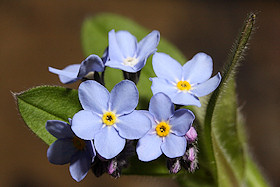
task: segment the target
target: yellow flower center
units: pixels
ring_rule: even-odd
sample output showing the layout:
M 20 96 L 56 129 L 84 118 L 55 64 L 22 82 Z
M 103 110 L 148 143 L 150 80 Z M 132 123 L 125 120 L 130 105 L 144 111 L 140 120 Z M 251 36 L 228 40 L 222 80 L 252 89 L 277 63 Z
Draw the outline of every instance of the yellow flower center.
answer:
M 167 136 L 170 132 L 170 125 L 167 123 L 163 121 L 161 122 L 157 125 L 155 130 L 156 130 L 157 135 L 163 137 Z
M 85 141 L 75 136 L 72 141 L 73 141 L 74 147 L 78 149 L 79 150 L 83 150 L 86 145 Z
M 115 113 L 110 111 L 106 112 L 103 114 L 103 115 L 102 119 L 103 123 L 109 126 L 110 126 L 116 123 L 117 118 Z
M 179 81 L 177 84 L 177 88 L 180 90 L 185 91 L 189 91 L 191 88 L 191 86 L 189 82 L 185 81 Z

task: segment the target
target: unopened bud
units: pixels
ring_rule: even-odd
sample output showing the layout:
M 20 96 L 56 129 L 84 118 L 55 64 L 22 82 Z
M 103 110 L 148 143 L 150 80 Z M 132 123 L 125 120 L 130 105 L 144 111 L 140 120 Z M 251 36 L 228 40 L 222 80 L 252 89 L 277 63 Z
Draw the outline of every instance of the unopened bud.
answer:
M 195 147 L 191 147 L 188 151 L 188 160 L 192 161 L 191 162 L 195 160 L 196 156 L 196 152 L 194 148 Z
M 182 163 L 182 167 L 183 167 L 190 172 L 194 172 L 198 166 L 197 153 L 198 151 L 196 147 L 194 146 L 189 148 L 188 148 L 185 154 L 182 158 L 181 165 Z
M 194 127 L 191 127 L 187 133 L 185 135 L 186 139 L 190 142 L 188 143 L 191 143 L 195 141 L 197 137 L 197 133 Z
M 112 174 L 116 171 L 117 167 L 117 161 L 114 159 L 112 159 L 109 164 L 108 167 L 108 174 L 112 175 L 110 174 Z
M 188 169 L 189 172 L 194 172 L 197 168 L 197 161 L 194 161 L 190 163 L 190 167 Z
M 175 158 L 177 159 L 168 159 L 167 162 L 167 166 L 169 170 L 169 172 L 174 174 L 178 173 L 181 169 L 180 158 Z

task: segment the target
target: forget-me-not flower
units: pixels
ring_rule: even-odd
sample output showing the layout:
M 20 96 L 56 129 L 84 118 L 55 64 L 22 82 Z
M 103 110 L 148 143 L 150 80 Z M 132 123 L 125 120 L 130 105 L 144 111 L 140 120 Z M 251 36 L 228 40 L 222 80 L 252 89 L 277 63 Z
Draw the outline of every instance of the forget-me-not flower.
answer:
M 195 55 L 192 59 L 182 66 L 175 60 L 168 55 L 163 53 L 155 53 L 152 62 L 154 71 L 157 77 L 149 79 L 152 81 L 152 87 L 151 87 L 153 94 L 160 92 L 164 93 L 170 97 L 173 103 L 180 105 L 195 105 L 200 107 L 201 104 L 198 97 L 204 96 L 210 93 L 216 89 L 220 83 L 221 77 L 220 73 L 211 78 L 212 73 L 213 69 L 213 63 L 211 57 L 204 53 L 199 53 Z
M 120 31 L 116 32 L 112 29 L 109 33 L 109 59 L 105 65 L 114 68 L 120 69 L 127 72 L 134 73 L 138 72 L 143 68 L 146 63 L 147 58 L 157 50 L 157 46 L 159 42 L 160 38 L 160 33 L 155 30 L 149 34 L 138 43 L 136 37 L 127 31 Z
M 144 161 L 150 161 L 155 159 L 159 157 L 162 153 L 168 157 L 173 158 L 182 156 L 186 153 L 187 141 L 185 135 L 189 129 L 195 117 L 193 113 L 189 110 L 185 109 L 174 110 L 174 105 L 171 101 L 169 97 L 163 93 L 157 93 L 151 98 L 149 106 L 149 111 L 143 113 L 148 116 L 152 124 L 152 127 L 148 133 L 143 137 L 139 139 L 136 150 L 139 160 Z
M 123 149 L 127 139 L 131 140 L 141 138 L 151 128 L 151 122 L 142 112 L 135 110 L 138 103 L 139 95 L 136 85 L 132 81 L 124 80 L 119 83 L 112 89 L 111 93 L 103 86 L 95 81 L 89 80 L 82 83 L 81 84 L 78 89 L 80 102 L 84 110 L 80 111 L 74 115 L 72 123 L 72 129 L 77 136 L 88 141 L 94 139 L 94 144 L 97 152 L 103 157 L 107 159 L 110 159 L 118 155 Z
M 92 141 L 83 140 L 77 137 L 73 132 L 70 125 L 65 122 L 56 120 L 49 120 L 46 124 L 46 130 L 58 139 L 48 148 L 47 155 L 49 161 L 54 164 L 61 165 L 65 164 L 70 163 L 70 167 L 69 168 L 72 178 L 79 182 L 86 176 L 96 155 L 93 145 Z
M 60 81 L 65 84 L 72 83 L 82 79 L 85 78 L 93 79 L 94 73 L 95 72 L 103 72 L 105 67 L 104 62 L 105 64 L 105 60 L 107 60 L 107 53 L 105 50 L 105 56 L 102 57 L 102 59 L 98 56 L 93 54 L 89 56 L 83 61 L 79 64 L 73 64 L 68 66 L 61 70 L 55 68 L 49 67 L 49 71 L 55 74 L 58 74 L 59 76 Z

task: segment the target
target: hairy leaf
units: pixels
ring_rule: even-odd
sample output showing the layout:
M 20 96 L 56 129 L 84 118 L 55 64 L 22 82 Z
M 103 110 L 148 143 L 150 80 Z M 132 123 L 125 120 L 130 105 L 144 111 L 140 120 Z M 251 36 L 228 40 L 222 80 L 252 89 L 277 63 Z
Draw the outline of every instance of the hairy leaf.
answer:
M 215 90 L 210 99 L 206 111 L 204 125 L 204 145 L 209 144 L 205 148 L 208 155 L 210 166 L 219 186 L 230 186 L 243 185 L 245 172 L 245 158 L 243 145 L 238 133 L 237 120 L 237 108 L 235 90 L 235 83 L 234 79 L 235 75 L 235 71 L 243 58 L 245 50 L 254 27 L 255 19 L 255 14 L 251 13 L 245 21 L 245 23 L 240 35 L 237 40 L 228 61 L 225 65 L 224 71 L 222 73 L 222 80 L 220 86 Z
M 40 86 L 28 90 L 21 93 L 16 93 L 15 96 L 16 97 L 19 111 L 23 119 L 30 129 L 40 138 L 49 145 L 56 139 L 50 134 L 46 131 L 45 126 L 47 120 L 60 120 L 68 122 L 68 118 L 72 118 L 74 114 L 81 110 L 81 107 L 79 102 L 77 90 L 70 89 L 61 87 L 49 86 Z

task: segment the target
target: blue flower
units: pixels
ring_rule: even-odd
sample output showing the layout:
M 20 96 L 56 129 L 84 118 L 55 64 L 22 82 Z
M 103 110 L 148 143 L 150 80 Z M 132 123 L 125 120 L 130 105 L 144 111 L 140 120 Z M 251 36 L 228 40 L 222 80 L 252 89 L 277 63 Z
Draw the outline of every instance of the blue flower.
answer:
M 96 154 L 93 145 L 92 141 L 86 141 L 82 140 L 76 136 L 72 131 L 70 125 L 65 122 L 61 121 L 53 120 L 49 120 L 46 124 L 46 130 L 58 139 L 48 148 L 47 155 L 49 161 L 54 164 L 61 165 L 65 164 L 70 163 L 70 167 L 69 168 L 72 178 L 79 182 L 86 176 L 88 172 L 91 167 L 91 164 L 94 160 Z
M 157 76 L 156 78 L 149 78 L 152 82 L 152 87 L 151 87 L 153 94 L 160 92 L 164 93 L 170 97 L 173 103 L 180 105 L 195 105 L 200 107 L 201 105 L 198 97 L 204 96 L 210 93 L 216 89 L 220 83 L 221 77 L 220 73 L 211 78 L 212 73 L 213 69 L 213 63 L 211 57 L 203 53 L 199 53 L 195 55 L 192 59 L 182 66 L 175 60 L 168 55 L 163 53 L 155 53 L 153 57 L 153 63 L 152 61 L 154 71 Z
M 105 67 L 104 64 L 104 63 L 100 57 L 96 55 L 93 54 L 89 56 L 80 64 L 76 64 L 70 65 L 65 68 L 62 70 L 57 69 L 50 67 L 49 66 L 49 71 L 55 74 L 58 74 L 59 76 L 60 81 L 65 84 L 76 82 L 78 80 L 80 80 L 84 78 L 88 78 L 93 79 L 94 72 L 103 72 Z M 107 60 L 107 57 L 105 56 L 101 57 L 105 60 Z M 107 54 L 106 50 L 105 53 L 106 54 Z
M 149 111 L 145 112 L 145 115 L 148 116 L 152 124 L 152 127 L 148 133 L 143 137 L 139 139 L 136 150 L 139 160 L 146 161 L 150 161 L 155 159 L 159 157 L 163 152 L 167 157 L 172 158 L 183 156 L 186 151 L 187 143 L 185 136 L 191 125 L 195 117 L 193 113 L 189 110 L 185 109 L 174 110 L 174 106 L 169 97 L 162 93 L 157 93 L 151 98 L 149 106 Z
M 107 159 L 110 159 L 118 155 L 123 149 L 127 139 L 131 140 L 134 139 L 138 139 L 145 135 L 148 130 L 150 129 L 151 125 L 150 121 L 142 112 L 134 110 L 138 103 L 139 95 L 136 86 L 132 81 L 124 80 L 119 83 L 112 89 L 111 93 L 103 86 L 95 81 L 89 80 L 80 84 L 79 89 L 78 88 L 80 102 L 84 110 L 80 111 L 74 115 L 72 123 L 72 129 L 77 136 L 88 141 L 94 139 L 94 144 L 97 152 L 103 157 Z
M 158 44 L 160 39 L 160 35 L 158 31 L 154 30 L 144 38 L 138 43 L 136 38 L 131 34 L 127 31 L 120 31 L 116 32 L 112 29 L 109 33 L 109 61 L 107 61 L 105 65 L 110 67 L 119 69 L 123 70 L 127 72 L 134 73 L 139 71 L 143 68 L 146 63 L 147 58 L 157 50 L 156 48 Z

